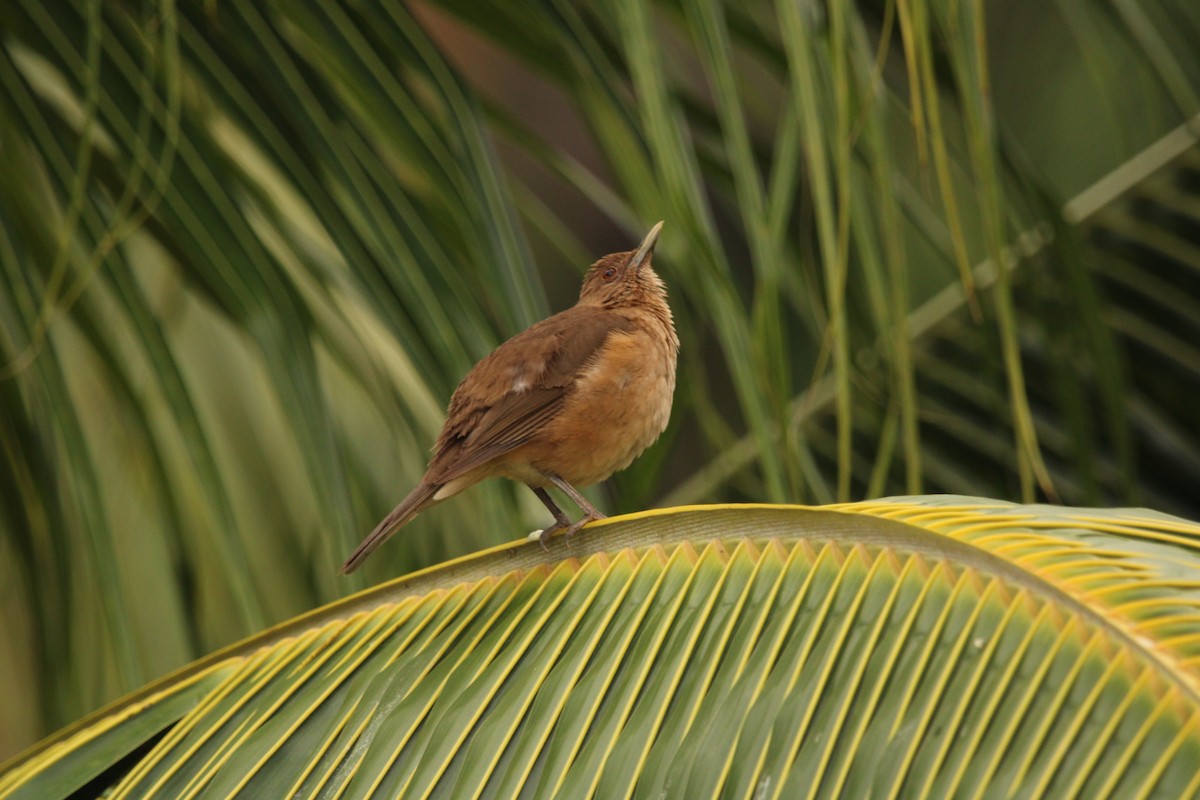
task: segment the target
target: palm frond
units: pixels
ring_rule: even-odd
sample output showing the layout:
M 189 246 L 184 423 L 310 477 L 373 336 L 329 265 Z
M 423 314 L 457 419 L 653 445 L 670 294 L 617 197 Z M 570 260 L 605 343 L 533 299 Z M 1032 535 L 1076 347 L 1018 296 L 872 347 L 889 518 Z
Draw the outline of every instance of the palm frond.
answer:
M 569 542 L 512 544 L 398 580 L 293 621 L 198 663 L 83 721 L 0 769 L 0 797 L 63 797 L 83 785 L 107 796 L 410 796 L 627 796 L 791 796 L 812 790 L 847 796 L 948 796 L 1011 793 L 1039 796 L 1189 796 L 1200 784 L 1200 525 L 1149 512 L 1016 505 L 963 497 L 906 497 L 833 507 L 721 506 L 670 509 L 605 521 Z

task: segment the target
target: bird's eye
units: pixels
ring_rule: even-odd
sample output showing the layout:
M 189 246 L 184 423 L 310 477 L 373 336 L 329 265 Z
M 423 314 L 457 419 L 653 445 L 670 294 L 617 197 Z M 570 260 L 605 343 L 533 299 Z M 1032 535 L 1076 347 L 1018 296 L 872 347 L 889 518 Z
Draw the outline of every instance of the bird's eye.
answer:
M 608 267 L 602 274 L 603 279 L 607 281 L 611 281 L 615 277 L 617 273 L 617 269 L 614 267 Z

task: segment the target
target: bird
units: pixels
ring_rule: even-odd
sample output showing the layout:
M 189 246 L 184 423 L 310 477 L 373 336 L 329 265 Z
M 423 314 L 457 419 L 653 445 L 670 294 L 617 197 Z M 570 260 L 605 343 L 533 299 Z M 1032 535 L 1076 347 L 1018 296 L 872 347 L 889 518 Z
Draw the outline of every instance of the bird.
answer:
M 552 514 L 555 522 L 539 534 L 541 542 L 560 530 L 569 538 L 588 523 L 606 517 L 577 490 L 600 482 L 626 467 L 659 437 L 669 422 L 674 393 L 679 343 L 665 285 L 651 265 L 663 223 L 654 225 L 635 250 L 604 255 L 587 270 L 576 305 L 536 323 L 499 346 L 470 369 L 453 393 L 426 472 L 415 487 L 356 548 L 339 570 L 343 576 L 356 570 L 376 548 L 423 511 L 490 477 L 503 477 L 527 485 Z M 552 486 L 562 491 L 583 514 L 573 523 L 547 491 Z

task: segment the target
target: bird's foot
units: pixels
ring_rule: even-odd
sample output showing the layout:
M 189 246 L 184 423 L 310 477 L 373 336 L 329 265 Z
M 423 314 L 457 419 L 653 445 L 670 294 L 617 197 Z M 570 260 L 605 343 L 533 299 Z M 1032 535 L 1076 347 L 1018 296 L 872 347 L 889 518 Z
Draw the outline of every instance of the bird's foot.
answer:
M 550 537 L 559 531 L 571 527 L 568 521 L 565 518 L 557 521 L 550 526 L 530 536 L 531 539 L 536 536 L 544 551 L 550 551 L 547 542 Z
M 606 515 L 593 508 L 590 512 L 586 513 L 577 521 L 568 526 L 565 531 L 564 536 L 569 547 L 573 536 L 589 523 L 598 520 L 607 518 Z
M 593 509 L 593 513 L 585 513 L 580 519 L 573 523 L 569 523 L 565 520 L 558 520 L 552 525 L 538 533 L 530 535 L 531 540 L 535 535 L 545 551 L 549 549 L 547 544 L 549 537 L 560 531 L 564 531 L 564 537 L 569 547 L 573 536 L 589 523 L 597 520 L 606 518 L 606 515 Z

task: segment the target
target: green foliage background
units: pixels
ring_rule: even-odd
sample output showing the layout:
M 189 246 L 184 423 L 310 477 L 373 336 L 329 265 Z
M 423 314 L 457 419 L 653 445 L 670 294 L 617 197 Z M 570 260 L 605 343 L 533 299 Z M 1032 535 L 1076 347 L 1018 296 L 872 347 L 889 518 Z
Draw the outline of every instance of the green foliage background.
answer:
M 1140 504 L 1199 518 L 1200 424 L 1192 399 L 1200 387 L 1200 162 L 1195 145 L 1200 104 L 1200 9 L 1190 0 L 863 2 L 678 2 L 178 3 L 13 1 L 0 8 L 0 544 L 0 755 L 195 656 L 377 579 L 500 542 L 546 523 L 534 498 L 507 485 L 486 485 L 418 520 L 351 582 L 333 576 L 344 554 L 419 476 L 449 393 L 472 362 L 525 325 L 572 302 L 580 273 L 597 255 L 630 247 L 656 219 L 668 222 L 657 254 L 684 341 L 675 416 L 661 444 L 595 494 L 609 511 L 718 500 L 815 502 L 936 491 L 1089 505 Z

